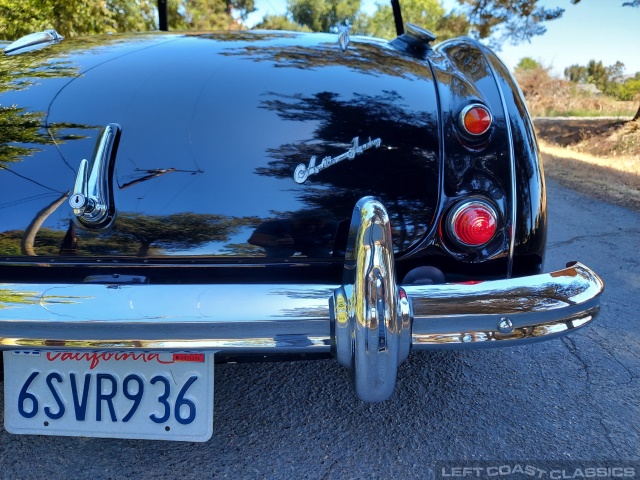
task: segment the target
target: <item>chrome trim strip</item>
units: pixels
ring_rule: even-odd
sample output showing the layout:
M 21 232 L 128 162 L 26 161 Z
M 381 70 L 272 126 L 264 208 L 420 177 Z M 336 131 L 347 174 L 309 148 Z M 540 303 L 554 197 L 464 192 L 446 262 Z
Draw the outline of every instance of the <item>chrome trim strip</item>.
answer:
M 196 348 L 250 353 L 269 351 L 284 353 L 327 352 L 331 349 L 330 313 L 329 300 L 334 294 L 335 286 L 304 285 L 100 285 L 0 284 L 2 307 L 0 311 L 0 348 L 37 347 L 164 349 Z M 581 327 L 592 321 L 599 309 L 599 296 L 604 288 L 602 280 L 586 266 L 578 263 L 559 271 L 527 277 L 467 284 L 452 284 L 403 287 L 412 308 L 412 348 L 445 348 L 456 343 L 471 347 L 487 347 L 490 340 L 500 340 L 496 344 L 509 345 L 532 339 L 543 339 Z M 515 333 L 499 332 L 503 318 L 509 320 Z M 235 300 L 250 298 L 250 303 Z M 463 340 L 468 334 L 472 341 Z
M 65 38 L 54 29 L 50 29 L 44 31 L 31 33 L 20 38 L 11 43 L 6 47 L 3 50 L 5 54 L 20 53 L 19 50 L 30 49 L 24 51 L 29 51 L 39 46 L 44 46 L 60 42 Z
M 586 266 L 577 263 L 559 271 L 527 277 L 468 284 L 453 284 L 424 287 L 416 286 L 405 286 L 406 294 L 411 298 L 414 311 L 412 330 L 412 345 L 413 349 L 489 347 L 518 344 L 555 337 L 586 325 L 596 317 L 599 311 L 599 297 L 605 288 L 602 280 Z
M 571 330 L 585 326 L 595 319 L 600 308 L 596 308 L 574 317 L 544 324 L 520 327 L 514 329 L 509 333 L 503 333 L 496 329 L 485 331 L 477 331 L 444 333 L 414 332 L 412 339 L 412 346 L 416 350 L 451 348 L 476 348 L 480 346 L 487 347 L 499 347 L 507 344 L 511 346 L 516 341 L 520 344 L 553 338 L 567 333 Z
M 506 133 L 509 145 L 510 172 L 511 188 L 511 219 L 511 226 L 507 273 L 507 277 L 511 278 L 513 271 L 514 252 L 515 248 L 516 226 L 517 214 L 516 209 L 517 199 L 516 190 L 517 186 L 515 156 L 515 151 L 513 141 L 511 124 L 507 106 L 503 91 L 498 81 L 498 77 L 494 68 L 484 51 L 485 47 L 478 43 L 477 44 L 492 74 L 498 90 L 504 114 L 506 127 Z
M 0 293 L 7 293 L 0 309 L 0 346 L 24 347 L 115 348 L 152 348 L 167 349 L 196 348 L 248 353 L 267 352 L 300 353 L 310 351 L 330 352 L 330 333 L 328 301 L 336 286 L 298 285 L 116 285 L 92 284 L 68 285 L 30 285 L 0 285 Z

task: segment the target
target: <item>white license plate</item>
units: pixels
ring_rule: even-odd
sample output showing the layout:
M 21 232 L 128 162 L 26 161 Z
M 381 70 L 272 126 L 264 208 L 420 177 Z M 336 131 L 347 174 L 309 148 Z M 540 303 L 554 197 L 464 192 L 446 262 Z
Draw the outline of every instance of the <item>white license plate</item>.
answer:
M 11 433 L 76 436 L 199 441 L 207 441 L 212 435 L 214 392 L 214 368 L 213 353 L 174 352 L 106 352 L 25 350 L 4 352 L 5 390 L 5 429 Z

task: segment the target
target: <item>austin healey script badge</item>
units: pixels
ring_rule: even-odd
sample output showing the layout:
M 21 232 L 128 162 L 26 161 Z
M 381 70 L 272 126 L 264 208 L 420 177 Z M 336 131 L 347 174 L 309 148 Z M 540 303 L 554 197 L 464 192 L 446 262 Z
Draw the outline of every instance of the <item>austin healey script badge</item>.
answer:
M 310 175 L 314 175 L 327 168 L 346 159 L 352 160 L 358 155 L 369 149 L 374 147 L 378 148 L 381 144 L 381 139 L 377 138 L 373 140 L 369 139 L 367 143 L 360 145 L 359 142 L 359 136 L 352 139 L 352 147 L 346 152 L 338 156 L 332 158 L 331 156 L 324 157 L 320 164 L 316 165 L 317 156 L 310 157 L 309 165 L 299 164 L 295 169 L 293 177 L 296 182 L 300 184 L 304 183 Z

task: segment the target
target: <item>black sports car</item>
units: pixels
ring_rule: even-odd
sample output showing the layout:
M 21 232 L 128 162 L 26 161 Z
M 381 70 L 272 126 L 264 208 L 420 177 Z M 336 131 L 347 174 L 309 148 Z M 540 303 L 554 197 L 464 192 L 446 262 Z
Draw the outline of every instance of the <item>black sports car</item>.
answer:
M 341 35 L 258 31 L 214 34 L 158 33 L 63 39 L 53 31 L 38 33 L 4 46 L 0 67 L 0 347 L 4 352 L 6 429 L 14 433 L 206 440 L 211 434 L 214 362 L 333 356 L 351 371 L 358 398 L 375 403 L 393 394 L 397 369 L 412 350 L 506 346 L 557 337 L 590 323 L 598 313 L 603 283 L 588 267 L 574 262 L 561 271 L 542 274 L 547 230 L 544 180 L 533 129 L 521 93 L 507 69 L 488 48 L 466 37 L 434 45 L 430 32 L 410 26 L 393 42 Z

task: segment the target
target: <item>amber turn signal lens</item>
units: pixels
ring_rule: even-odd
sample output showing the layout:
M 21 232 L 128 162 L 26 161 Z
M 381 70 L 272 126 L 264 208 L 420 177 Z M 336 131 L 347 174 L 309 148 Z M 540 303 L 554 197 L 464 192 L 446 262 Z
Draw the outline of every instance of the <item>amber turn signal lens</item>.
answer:
M 476 247 L 481 246 L 489 242 L 494 236 L 497 230 L 497 216 L 493 208 L 487 204 L 482 202 L 467 202 L 456 209 L 451 217 L 451 231 L 456 240 L 463 245 Z
M 492 125 L 492 117 L 488 109 L 482 105 L 476 104 L 467 106 L 461 113 L 460 123 L 465 132 L 471 135 L 477 136 L 486 133 Z

